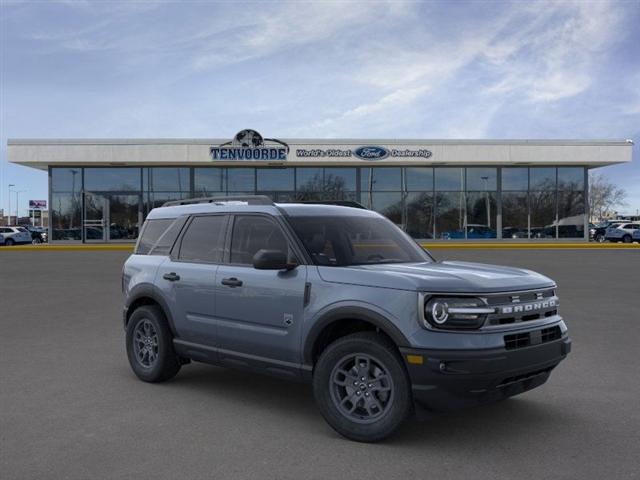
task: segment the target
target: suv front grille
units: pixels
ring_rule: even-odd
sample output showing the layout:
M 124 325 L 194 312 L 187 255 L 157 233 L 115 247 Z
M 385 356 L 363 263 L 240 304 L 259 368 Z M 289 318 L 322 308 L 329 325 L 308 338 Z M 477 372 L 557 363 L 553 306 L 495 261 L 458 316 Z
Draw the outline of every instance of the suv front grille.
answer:
M 524 292 L 516 292 L 485 297 L 488 305 L 496 308 L 496 313 L 488 315 L 485 325 L 491 326 L 511 324 L 536 320 L 556 315 L 559 302 L 554 289 L 545 289 L 541 290 Z
M 521 333 L 506 335 L 504 336 L 505 346 L 506 350 L 512 350 L 545 343 L 561 338 L 562 333 L 560 327 L 556 325 L 556 326 L 530 332 Z

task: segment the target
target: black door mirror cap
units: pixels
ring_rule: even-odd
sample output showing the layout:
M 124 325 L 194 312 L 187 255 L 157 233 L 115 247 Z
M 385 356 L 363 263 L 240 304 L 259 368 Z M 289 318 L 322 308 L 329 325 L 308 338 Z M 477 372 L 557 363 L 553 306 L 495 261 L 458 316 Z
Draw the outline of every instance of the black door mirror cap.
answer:
M 255 269 L 264 270 L 291 270 L 297 267 L 297 263 L 289 263 L 287 260 L 287 254 L 279 250 L 259 249 L 253 257 L 253 265 Z

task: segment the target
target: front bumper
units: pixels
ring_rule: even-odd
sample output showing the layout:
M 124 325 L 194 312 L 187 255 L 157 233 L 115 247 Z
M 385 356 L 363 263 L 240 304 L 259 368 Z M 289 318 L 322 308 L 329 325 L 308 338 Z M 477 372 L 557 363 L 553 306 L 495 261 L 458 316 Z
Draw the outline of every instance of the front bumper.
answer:
M 543 384 L 548 378 L 551 371 L 567 356 L 571 349 L 571 341 L 566 333 L 560 338 L 550 342 L 512 350 L 508 350 L 504 348 L 480 350 L 428 350 L 409 348 L 400 349 L 411 380 L 414 400 L 419 406 L 431 411 L 445 411 L 497 401 L 526 391 Z

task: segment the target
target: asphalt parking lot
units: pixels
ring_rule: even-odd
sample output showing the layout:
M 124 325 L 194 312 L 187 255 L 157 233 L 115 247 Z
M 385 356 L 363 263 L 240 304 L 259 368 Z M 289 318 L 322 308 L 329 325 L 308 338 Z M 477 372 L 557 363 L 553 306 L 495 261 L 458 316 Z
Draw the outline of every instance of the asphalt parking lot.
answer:
M 0 251 L 0 479 L 103 478 L 329 479 L 398 478 L 405 479 L 587 478 L 640 479 L 640 307 L 640 250 L 442 250 L 434 252 L 439 259 L 461 259 L 526 267 L 545 273 L 558 282 L 562 310 L 573 338 L 573 352 L 543 387 L 495 405 L 442 416 L 430 421 L 409 423 L 394 437 L 382 444 L 359 444 L 342 439 L 323 421 L 315 407 L 310 387 L 199 364 L 188 365 L 173 381 L 156 386 L 137 381 L 126 362 L 121 324 L 120 271 L 127 251 Z

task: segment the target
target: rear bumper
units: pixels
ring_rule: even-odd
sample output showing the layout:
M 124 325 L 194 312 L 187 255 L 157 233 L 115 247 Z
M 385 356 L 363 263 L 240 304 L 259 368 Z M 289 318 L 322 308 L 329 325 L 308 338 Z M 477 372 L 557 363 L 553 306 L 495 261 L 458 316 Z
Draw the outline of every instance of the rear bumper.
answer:
M 432 411 L 445 411 L 497 401 L 526 391 L 543 384 L 548 378 L 551 371 L 567 356 L 571 349 L 571 340 L 566 334 L 561 338 L 552 342 L 511 350 L 501 349 L 481 350 L 427 350 L 408 348 L 400 348 L 411 380 L 414 400 L 418 405 Z M 407 355 L 411 356 L 412 362 L 408 361 Z M 417 363 L 421 357 L 422 364 Z

